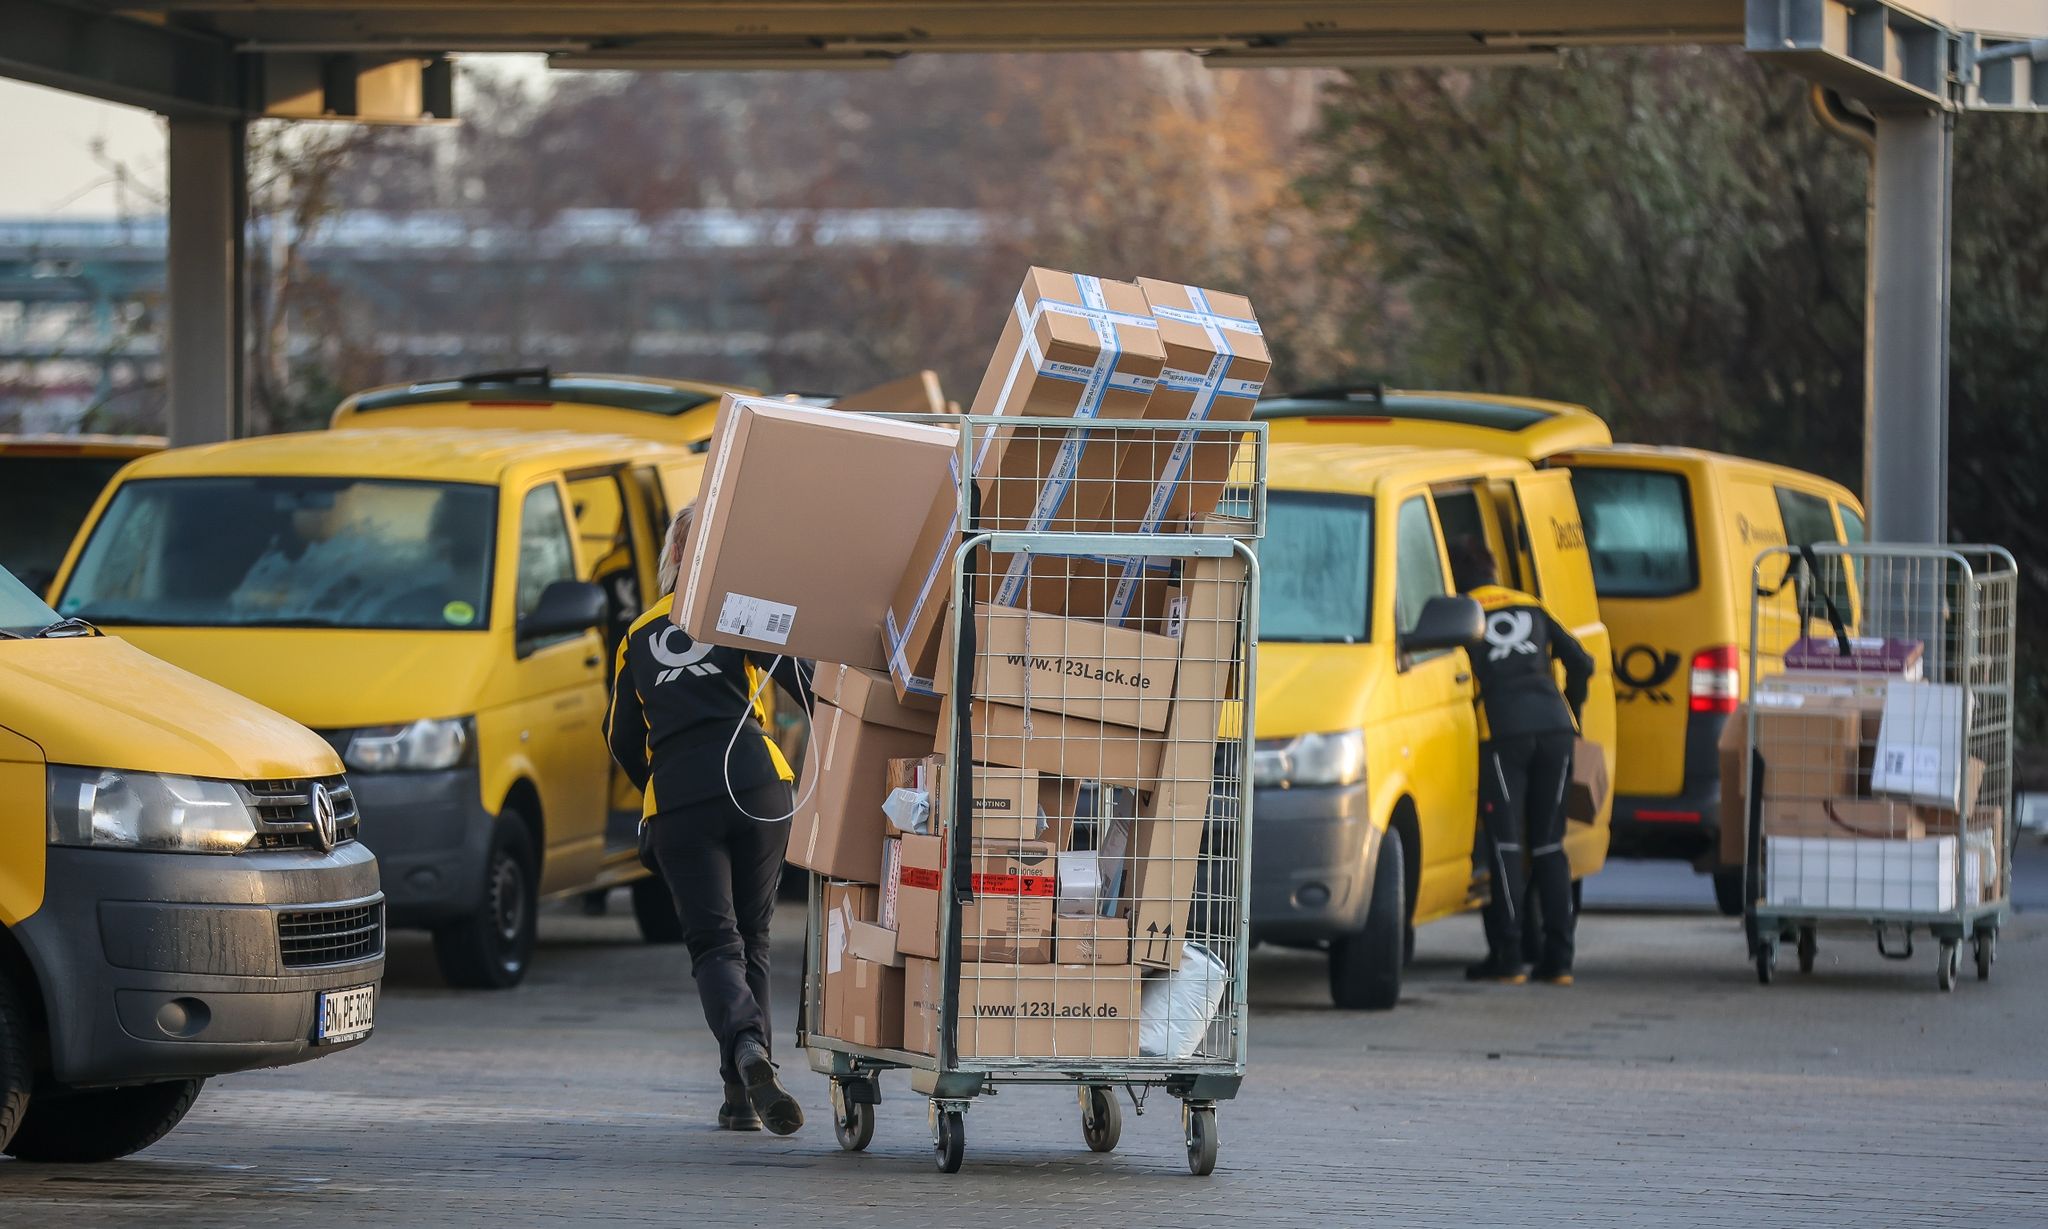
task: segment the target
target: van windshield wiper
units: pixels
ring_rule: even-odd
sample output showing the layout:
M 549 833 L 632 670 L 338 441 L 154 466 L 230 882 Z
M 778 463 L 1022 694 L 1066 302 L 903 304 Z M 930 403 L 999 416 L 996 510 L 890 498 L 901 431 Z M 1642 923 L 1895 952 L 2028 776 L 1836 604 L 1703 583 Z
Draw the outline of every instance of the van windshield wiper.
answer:
M 78 636 L 97 636 L 101 634 L 98 629 L 90 623 L 78 617 L 66 617 L 45 626 L 33 634 L 33 638 L 68 638 Z

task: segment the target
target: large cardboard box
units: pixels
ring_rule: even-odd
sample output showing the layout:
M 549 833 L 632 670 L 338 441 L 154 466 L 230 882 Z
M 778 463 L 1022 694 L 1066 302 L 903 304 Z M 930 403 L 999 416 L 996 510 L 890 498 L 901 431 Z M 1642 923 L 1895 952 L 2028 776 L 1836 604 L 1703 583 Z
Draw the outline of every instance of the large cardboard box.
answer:
M 1243 561 L 1234 555 L 1194 560 L 1182 580 L 1184 611 L 1174 700 L 1166 731 L 1166 742 L 1156 782 L 1142 800 L 1133 832 L 1129 880 L 1135 962 L 1150 967 L 1172 969 L 1179 964 L 1191 909 L 1214 779 L 1216 742 L 1233 690 L 1246 571 Z M 1216 520 L 1207 531 L 1234 535 L 1242 529 L 1235 521 Z
M 927 414 L 958 413 L 958 406 L 947 401 L 936 371 L 926 369 L 838 398 L 831 407 L 843 411 L 895 414 Z
M 824 1035 L 867 1046 L 900 1048 L 902 1042 L 903 970 L 862 958 L 852 950 L 852 932 L 873 916 L 878 901 L 875 887 L 831 882 L 824 887 L 825 936 L 821 947 L 822 971 L 821 1008 L 823 1017 L 819 1029 Z
M 1862 758 L 1864 720 L 1858 712 L 1827 708 L 1763 709 L 1757 719 L 1758 746 L 1765 765 L 1764 785 L 1765 799 L 1790 801 L 1856 798 L 1863 793 L 1859 771 Z
M 1082 619 L 1062 617 L 1013 608 L 984 605 L 977 607 L 976 694 L 979 698 L 1153 731 L 1165 729 L 1179 647 L 1171 638 Z M 938 691 L 946 693 L 948 679 L 939 679 Z
M 1034 770 L 978 764 L 973 766 L 970 781 L 973 814 L 972 833 L 976 839 L 999 840 L 1037 840 L 1047 833 L 1040 825 L 1043 806 L 1039 774 Z
M 885 615 L 927 508 L 950 487 L 949 464 L 959 443 L 955 427 L 909 423 L 727 394 L 721 408 L 712 457 L 702 478 L 685 569 L 674 604 L 674 621 L 696 641 L 886 669 L 879 641 Z
M 1817 838 L 1916 839 L 1928 834 L 1928 810 L 1911 804 L 1880 799 L 1858 798 L 1806 798 L 1780 799 L 1767 797 L 1764 808 L 1764 831 L 1767 836 L 1793 836 Z
M 1157 780 L 1166 748 L 1165 735 L 1099 721 L 1028 709 L 1010 704 L 975 699 L 968 708 L 973 758 L 978 762 L 1034 770 L 1043 776 L 1103 781 L 1115 785 L 1136 786 Z M 941 711 L 938 737 L 940 751 L 950 751 L 950 696 Z
M 1034 267 L 1028 272 L 971 407 L 975 415 L 1133 419 L 1144 413 L 1166 358 L 1148 302 L 1137 286 Z M 973 441 L 972 473 L 981 486 L 982 527 L 1019 530 L 1084 528 L 1098 514 L 1117 460 L 1113 443 L 1077 427 L 1068 430 L 1000 429 Z M 899 691 L 930 693 L 943 609 L 950 598 L 949 564 L 960 533 L 958 493 L 949 489 L 915 507 L 921 524 L 884 621 L 889 667 Z M 1002 604 L 1017 604 L 1028 572 L 1021 559 L 994 559 Z
M 881 805 L 886 796 L 889 760 L 925 754 L 933 741 L 930 725 L 920 731 L 863 721 L 822 700 L 814 706 L 811 741 L 799 786 L 787 857 L 788 862 L 837 878 L 879 885 L 882 878 L 883 843 L 890 830 Z
M 1052 961 L 1053 920 L 1057 894 L 1056 851 L 1046 842 L 976 841 L 972 862 L 974 900 L 961 910 L 962 959 L 995 963 L 1043 964 Z M 906 836 L 900 839 L 903 860 L 897 897 L 898 950 L 908 955 L 937 958 L 944 842 L 938 837 Z
M 1133 966 L 1051 965 L 1026 966 L 962 963 L 958 993 L 957 1050 L 960 1058 L 1054 1057 L 1076 1059 L 1137 1057 L 1141 982 Z M 905 1047 L 919 1053 L 937 1054 L 942 999 L 941 966 L 934 960 L 912 959 L 906 971 Z

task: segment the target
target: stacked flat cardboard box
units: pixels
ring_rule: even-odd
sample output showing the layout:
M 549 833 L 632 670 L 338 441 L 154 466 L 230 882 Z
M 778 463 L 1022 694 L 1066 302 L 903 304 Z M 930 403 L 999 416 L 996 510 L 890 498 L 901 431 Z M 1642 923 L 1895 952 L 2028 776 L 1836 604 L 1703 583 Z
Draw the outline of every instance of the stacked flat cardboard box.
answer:
M 722 406 L 675 618 L 696 640 L 819 659 L 814 731 L 800 786 L 789 859 L 826 877 L 817 1032 L 856 1044 L 937 1052 L 946 851 L 960 841 L 972 896 L 959 910 L 958 1053 L 964 1057 L 1135 1057 L 1143 977 L 1168 975 L 1182 960 L 1207 826 L 1217 738 L 1232 710 L 1245 566 L 1235 558 L 1095 560 L 1054 553 L 983 556 L 970 579 L 974 647 L 967 691 L 955 680 L 952 572 L 965 480 L 982 530 L 1244 535 L 1245 524 L 1211 517 L 1242 447 L 1240 431 L 1114 432 L 1114 422 L 1246 421 L 1269 363 L 1251 304 L 1238 297 L 1167 282 L 1129 283 L 1030 269 L 970 411 L 1001 418 L 1070 418 L 1074 427 L 1004 426 L 963 442 L 957 431 L 735 397 Z M 971 732 L 966 748 L 949 745 L 954 704 Z
M 1976 904 L 1997 870 L 1982 863 L 1983 840 L 1960 847 L 1958 837 L 1997 822 L 1982 818 L 1977 801 L 1985 765 L 1966 753 L 1966 715 L 1962 688 L 1920 680 L 1920 645 L 1857 641 L 1852 654 L 1829 654 L 1804 643 L 1787 657 L 1803 667 L 1761 681 L 1753 699 L 1763 780 L 1766 903 L 1772 907 L 1927 912 L 1954 910 L 1960 880 L 1969 904 Z M 1723 823 L 1741 831 L 1740 742 L 1723 740 L 1724 806 Z

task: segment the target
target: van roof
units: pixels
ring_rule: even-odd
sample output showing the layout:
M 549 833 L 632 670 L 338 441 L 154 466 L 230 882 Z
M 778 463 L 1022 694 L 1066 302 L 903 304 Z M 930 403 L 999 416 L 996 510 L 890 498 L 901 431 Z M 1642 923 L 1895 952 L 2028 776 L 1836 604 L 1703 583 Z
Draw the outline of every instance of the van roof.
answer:
M 146 435 L 87 434 L 0 434 L 0 455 L 69 456 L 115 458 L 136 457 L 162 450 L 166 447 L 165 437 Z
M 1302 439 L 1334 437 L 1353 444 L 1399 443 L 1470 448 L 1533 459 L 1567 448 L 1604 444 L 1612 438 L 1606 422 L 1586 406 L 1544 399 L 1482 393 L 1392 389 L 1376 386 L 1321 389 L 1260 401 L 1253 418 L 1281 425 L 1275 438 Z
M 381 386 L 357 392 L 343 400 L 330 418 L 330 426 L 448 426 L 473 424 L 486 428 L 559 429 L 567 414 L 574 426 L 606 433 L 630 434 L 695 443 L 709 437 L 722 394 L 754 395 L 756 390 L 734 385 L 651 376 L 598 373 L 556 373 L 541 367 L 489 371 L 437 380 Z
M 1613 444 L 1597 447 L 1575 448 L 1549 458 L 1550 463 L 1565 467 L 1583 465 L 1617 468 L 1648 465 L 1655 468 L 1698 474 L 1713 471 L 1726 474 L 1745 473 L 1755 477 L 1782 480 L 1795 480 L 1805 485 L 1824 488 L 1860 509 L 1860 500 L 1846 487 L 1822 476 L 1796 468 L 1709 450 L 1688 447 L 1638 444 Z
M 1370 494 L 1389 476 L 1436 481 L 1473 475 L 1526 472 L 1531 466 L 1519 458 L 1467 449 L 1304 443 L 1274 443 L 1268 449 L 1268 480 L 1270 488 Z
M 687 449 L 634 438 L 562 431 L 476 430 L 449 428 L 392 428 L 372 430 L 327 430 L 275 435 L 165 451 L 140 460 L 127 472 L 130 478 L 147 477 L 286 474 L 334 477 L 375 477 L 496 484 L 521 474 L 576 469 L 639 458 L 688 458 Z

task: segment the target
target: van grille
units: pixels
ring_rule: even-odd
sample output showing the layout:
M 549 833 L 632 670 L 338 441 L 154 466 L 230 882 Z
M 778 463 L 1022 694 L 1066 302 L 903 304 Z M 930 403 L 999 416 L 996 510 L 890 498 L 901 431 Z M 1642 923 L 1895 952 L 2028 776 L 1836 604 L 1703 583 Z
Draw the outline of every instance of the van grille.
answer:
M 250 848 L 268 850 L 319 849 L 312 822 L 312 786 L 317 783 L 325 786 L 336 809 L 336 846 L 357 839 L 360 823 L 352 792 L 344 776 L 335 776 L 313 780 L 260 780 L 243 783 L 260 828 Z
M 277 916 L 281 960 L 284 967 L 295 968 L 345 963 L 375 957 L 383 952 L 383 907 L 381 902 L 322 909 L 282 911 Z

